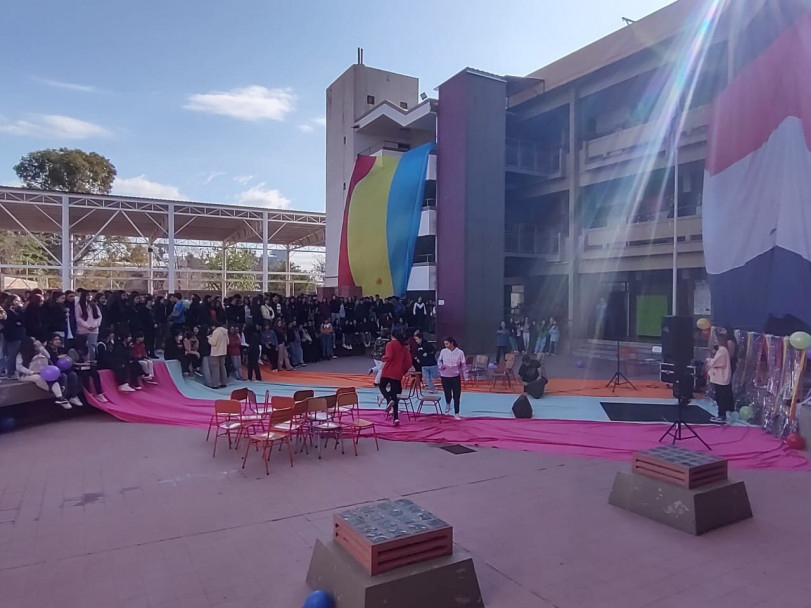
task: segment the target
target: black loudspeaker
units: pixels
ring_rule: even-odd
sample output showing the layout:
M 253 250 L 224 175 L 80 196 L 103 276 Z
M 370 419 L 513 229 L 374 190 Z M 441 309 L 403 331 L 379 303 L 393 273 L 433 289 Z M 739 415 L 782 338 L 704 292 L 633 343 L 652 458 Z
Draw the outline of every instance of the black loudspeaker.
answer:
M 513 414 L 517 418 L 524 418 L 528 419 L 533 417 L 533 410 L 531 405 L 527 396 L 522 394 L 514 403 L 512 407 Z
M 694 353 L 693 317 L 677 316 L 667 316 L 662 318 L 662 358 L 664 362 L 687 366 L 692 362 Z

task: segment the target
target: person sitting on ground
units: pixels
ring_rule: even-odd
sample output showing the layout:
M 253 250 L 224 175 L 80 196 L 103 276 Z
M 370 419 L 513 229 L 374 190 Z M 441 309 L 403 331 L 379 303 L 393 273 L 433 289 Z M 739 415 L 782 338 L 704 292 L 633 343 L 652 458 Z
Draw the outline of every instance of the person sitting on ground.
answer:
M 184 337 L 184 352 L 188 361 L 190 373 L 194 374 L 195 373 L 202 376 L 199 370 L 201 358 L 199 350 L 199 340 L 194 331 L 186 331 Z
M 149 358 L 145 340 L 145 336 L 143 332 L 136 332 L 134 341 L 130 346 L 130 360 L 138 365 L 142 370 L 144 374 L 143 380 L 148 383 L 152 384 L 156 384 L 154 376 L 154 362 Z
M 68 350 L 68 356 L 73 360 L 73 368 L 76 372 L 83 387 L 88 393 L 92 392 L 90 388 L 95 388 L 95 398 L 100 402 L 105 403 L 109 402 L 103 392 L 100 378 L 95 360 L 90 361 L 90 354 L 88 344 L 88 336 L 85 334 L 78 334 L 74 340 L 72 348 Z
M 62 372 L 60 367 L 61 374 L 59 382 L 62 387 L 63 394 L 70 404 L 74 406 L 81 406 L 84 404 L 79 397 L 80 391 L 80 384 L 78 376 L 74 370 L 70 369 Z M 46 350 L 49 356 L 51 365 L 58 366 L 59 360 L 64 359 L 70 362 L 72 368 L 72 361 L 65 350 L 62 336 L 54 332 L 46 346 Z
M 134 392 L 143 388 L 140 385 L 140 377 L 142 374 L 139 366 L 130 361 L 130 338 L 129 334 L 122 331 L 115 335 L 115 339 L 109 357 L 109 365 L 115 376 L 119 391 L 125 393 Z M 138 370 L 136 374 L 135 370 L 136 366 Z
M 532 358 L 524 354 L 518 373 L 520 379 L 524 386 L 524 392 L 534 399 L 538 399 L 542 397 L 544 392 L 545 386 L 548 382 L 546 378 L 541 376 L 540 368 L 542 364 L 537 360 Z
M 48 353 L 40 342 L 31 337 L 26 337 L 21 340 L 18 353 L 16 357 L 16 370 L 18 378 L 22 381 L 31 382 L 44 391 L 50 391 L 56 399 L 56 403 L 65 409 L 72 409 L 71 405 L 64 396 L 61 386 L 58 381 L 49 382 L 44 380 L 40 375 L 41 370 L 50 364 L 50 359 Z

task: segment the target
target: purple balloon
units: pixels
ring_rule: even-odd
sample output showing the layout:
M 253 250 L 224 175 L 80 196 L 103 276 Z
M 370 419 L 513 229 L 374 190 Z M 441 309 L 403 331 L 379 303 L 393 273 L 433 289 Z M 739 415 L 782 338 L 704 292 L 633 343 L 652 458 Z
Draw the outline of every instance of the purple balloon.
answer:
M 59 379 L 61 372 L 59 368 L 53 365 L 49 365 L 40 370 L 40 377 L 47 382 L 53 382 Z
M 58 358 L 57 361 L 57 366 L 60 371 L 65 372 L 71 369 L 72 365 L 72 360 L 67 358 Z

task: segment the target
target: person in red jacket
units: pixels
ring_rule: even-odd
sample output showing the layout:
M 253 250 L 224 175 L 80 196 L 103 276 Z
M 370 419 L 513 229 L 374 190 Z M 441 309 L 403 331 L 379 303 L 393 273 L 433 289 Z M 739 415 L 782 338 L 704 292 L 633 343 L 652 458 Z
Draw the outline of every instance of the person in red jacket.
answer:
M 402 390 L 402 377 L 410 370 L 412 363 L 412 358 L 409 349 L 406 345 L 406 340 L 402 331 L 395 331 L 392 340 L 386 345 L 385 352 L 382 360 L 384 364 L 379 385 L 380 391 L 387 402 L 387 411 L 392 410 L 394 426 L 399 426 L 398 409 L 398 397 Z

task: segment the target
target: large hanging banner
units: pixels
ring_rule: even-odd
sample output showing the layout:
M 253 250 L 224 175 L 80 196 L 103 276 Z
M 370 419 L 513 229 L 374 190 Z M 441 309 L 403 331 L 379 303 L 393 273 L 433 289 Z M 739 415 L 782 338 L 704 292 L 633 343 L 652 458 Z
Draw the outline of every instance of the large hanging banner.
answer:
M 411 150 L 399 156 L 359 156 L 355 165 L 347 195 L 341 237 L 338 278 L 339 286 L 360 286 L 364 295 L 403 296 L 407 289 L 420 222 L 428 161 L 435 144 L 430 143 Z
M 761 331 L 769 324 L 781 319 L 786 333 L 811 325 L 811 81 L 808 70 L 811 66 L 811 13 L 807 13 L 786 30 L 744 69 L 716 100 L 711 120 L 703 203 L 703 239 L 706 267 L 710 282 L 714 322 L 744 330 Z

